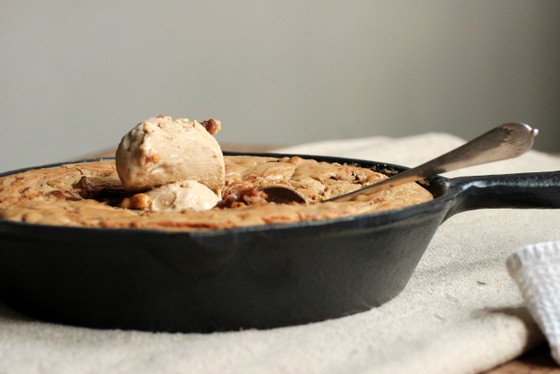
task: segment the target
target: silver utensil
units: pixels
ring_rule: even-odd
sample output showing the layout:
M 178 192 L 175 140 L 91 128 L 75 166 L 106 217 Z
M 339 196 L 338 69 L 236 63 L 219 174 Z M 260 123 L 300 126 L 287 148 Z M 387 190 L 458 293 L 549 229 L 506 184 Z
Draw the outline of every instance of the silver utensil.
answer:
M 352 192 L 321 201 L 348 201 L 359 195 L 371 195 L 402 184 L 414 182 L 435 175 L 476 165 L 518 157 L 533 146 L 534 138 L 539 131 L 523 123 L 505 123 L 489 131 L 453 150 L 416 167 L 406 170 L 377 183 Z M 300 193 L 286 186 L 269 186 L 262 189 L 268 196 L 268 201 L 278 203 L 307 203 L 306 198 Z

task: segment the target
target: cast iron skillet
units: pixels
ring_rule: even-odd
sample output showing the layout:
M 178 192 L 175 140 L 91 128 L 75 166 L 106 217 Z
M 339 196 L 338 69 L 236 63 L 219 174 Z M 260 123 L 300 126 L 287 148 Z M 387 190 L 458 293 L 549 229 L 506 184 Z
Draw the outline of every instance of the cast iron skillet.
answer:
M 331 220 L 191 233 L 173 233 L 153 230 L 76 228 L 29 224 L 0 220 L 0 300 L 17 311 L 42 320 L 96 328 L 111 328 L 153 331 L 204 332 L 257 328 L 261 329 L 308 323 L 357 313 L 380 305 L 395 297 L 405 286 L 439 225 L 458 212 L 482 208 L 560 208 L 560 171 L 550 172 L 456 178 L 452 179 L 436 176 L 428 180 L 428 188 L 436 198 L 432 201 L 404 209 Z M 313 156 L 320 161 L 353 163 L 380 171 L 402 171 L 406 167 L 362 160 Z M 265 156 L 286 156 L 271 154 L 250 154 Z

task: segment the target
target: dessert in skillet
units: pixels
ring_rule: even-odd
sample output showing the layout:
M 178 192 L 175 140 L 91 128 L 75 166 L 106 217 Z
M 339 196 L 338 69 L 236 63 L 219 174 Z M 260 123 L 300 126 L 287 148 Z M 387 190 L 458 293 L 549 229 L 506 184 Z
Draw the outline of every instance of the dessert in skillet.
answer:
M 158 116 L 140 123 L 122 138 L 114 159 L 72 163 L 54 167 L 33 169 L 0 178 L 0 217 L 9 220 L 43 224 L 111 228 L 143 228 L 187 231 L 220 229 L 326 219 L 406 207 L 431 200 L 433 196 L 418 184 L 412 183 L 387 190 L 358 201 L 314 203 L 352 191 L 385 178 L 386 176 L 366 168 L 343 164 L 322 162 L 298 157 L 223 156 L 219 145 L 213 136 L 221 127 L 220 122 L 212 119 L 201 122 Z M 267 201 L 267 196 L 262 187 L 281 184 L 301 192 L 311 204 L 276 204 Z

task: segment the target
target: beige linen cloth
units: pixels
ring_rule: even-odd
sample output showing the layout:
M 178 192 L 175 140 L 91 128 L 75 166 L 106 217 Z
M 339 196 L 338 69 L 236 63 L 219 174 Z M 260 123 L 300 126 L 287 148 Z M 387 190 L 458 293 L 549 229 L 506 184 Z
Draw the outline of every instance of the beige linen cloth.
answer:
M 135 331 L 99 330 L 59 325 L 31 320 L 4 307 L 0 307 L 0 373 L 435 373 L 475 373 L 509 361 L 545 339 L 525 307 L 519 290 L 506 269 L 505 260 L 518 248 L 533 243 L 560 239 L 560 210 L 533 210 L 503 209 L 465 212 L 453 217 L 441 225 L 405 290 L 393 300 L 378 308 L 351 316 L 307 325 L 260 331 L 256 330 L 209 334 L 151 333 Z M 450 135 L 433 133 L 397 139 L 378 137 L 308 144 L 281 150 L 287 152 L 343 156 L 381 161 L 413 166 L 462 144 L 463 140 Z M 560 159 L 531 150 L 520 158 L 453 172 L 450 176 L 560 170 Z

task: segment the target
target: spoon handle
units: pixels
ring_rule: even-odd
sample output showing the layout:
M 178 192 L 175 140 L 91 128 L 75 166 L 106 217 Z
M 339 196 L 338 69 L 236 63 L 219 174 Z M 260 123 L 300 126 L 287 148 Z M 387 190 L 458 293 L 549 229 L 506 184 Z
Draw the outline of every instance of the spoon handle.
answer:
M 350 193 L 331 198 L 325 201 L 348 201 L 358 195 L 369 195 L 406 183 L 414 182 L 438 174 L 480 164 L 513 158 L 523 154 L 533 146 L 534 137 L 538 134 L 538 130 L 522 123 L 507 123 L 499 126 L 489 131 L 453 150 L 421 165 L 402 172 L 382 181 Z

